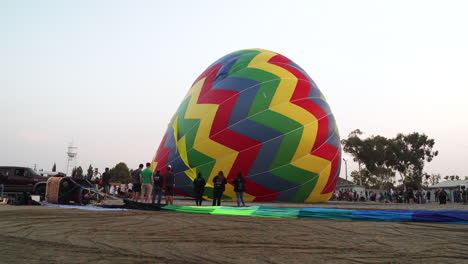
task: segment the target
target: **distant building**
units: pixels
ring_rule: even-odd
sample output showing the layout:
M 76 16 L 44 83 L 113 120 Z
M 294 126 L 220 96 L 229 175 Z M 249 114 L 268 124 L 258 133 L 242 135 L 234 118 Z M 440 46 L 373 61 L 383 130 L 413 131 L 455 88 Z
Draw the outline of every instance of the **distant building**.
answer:
M 61 172 L 44 171 L 39 171 L 41 172 L 37 172 L 41 175 L 47 177 L 51 177 L 58 176 L 62 177 L 66 175 L 65 174 Z
M 444 188 L 445 190 L 452 189 L 460 189 L 462 185 L 466 187 L 464 188 L 468 188 L 468 180 L 456 180 L 454 181 L 446 181 L 435 184 L 431 186 L 429 186 L 429 189 L 435 189 Z
M 428 187 L 430 189 L 431 193 L 431 201 L 435 201 L 435 195 L 434 195 L 437 190 L 443 188 L 447 193 L 451 201 L 454 201 L 454 191 L 458 190 L 459 192 L 464 185 L 465 189 L 468 189 L 468 180 L 457 180 L 453 181 L 446 181 L 438 183 Z
M 336 191 L 349 192 L 351 191 L 352 192 L 356 191 L 358 194 L 362 192 L 364 193 L 366 189 L 365 186 L 357 185 L 350 181 L 344 179 L 340 177 L 338 181 L 335 189 Z

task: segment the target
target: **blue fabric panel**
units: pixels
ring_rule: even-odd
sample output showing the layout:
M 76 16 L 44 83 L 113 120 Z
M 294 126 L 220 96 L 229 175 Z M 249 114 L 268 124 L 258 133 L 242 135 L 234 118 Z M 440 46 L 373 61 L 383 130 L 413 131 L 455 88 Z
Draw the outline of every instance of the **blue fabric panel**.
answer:
M 410 211 L 394 211 L 390 210 L 388 211 L 380 210 L 376 211 L 372 210 L 355 210 L 352 214 L 352 220 L 367 221 L 404 221 L 402 222 L 411 221 L 412 219 L 413 213 Z
M 260 86 L 253 86 L 255 87 L 245 90 L 240 93 L 233 110 L 232 111 L 231 116 L 229 122 L 229 126 L 231 126 L 236 123 L 240 121 L 245 120 L 248 116 L 249 111 L 257 93 L 258 87 Z
M 300 209 L 290 208 L 259 208 L 261 209 L 257 209 L 252 215 L 254 216 L 271 217 L 294 218 L 297 218 L 299 214 Z
M 315 103 L 320 106 L 320 107 L 327 115 L 331 114 L 331 110 L 327 102 L 323 101 L 323 99 L 319 98 L 310 98 L 309 100 Z
M 316 218 L 325 219 L 346 220 L 351 220 L 352 218 L 353 210 L 335 209 L 313 208 L 306 208 L 300 210 L 299 215 L 300 218 Z
M 284 191 L 296 187 L 298 184 L 290 182 L 286 180 L 276 176 L 267 171 L 261 174 L 254 175 L 250 177 L 249 178 L 249 179 L 258 184 L 259 184 L 268 189 L 278 192 Z M 287 200 L 281 200 L 284 201 L 289 201 Z
M 266 172 L 270 170 L 270 167 L 276 156 L 283 140 L 284 136 L 280 136 L 268 141 L 263 141 L 263 144 L 257 155 L 256 159 L 254 163 L 249 171 L 248 175 L 254 175 Z M 276 133 L 280 133 L 277 130 Z
M 246 119 L 229 128 L 234 131 L 249 138 L 256 140 L 260 142 L 264 142 L 274 138 L 278 138 L 283 136 L 283 134 L 273 129 L 256 122 L 252 121 L 248 119 Z M 278 139 L 274 144 L 278 144 Z
M 215 87 L 219 84 L 218 83 L 225 79 L 228 75 L 228 74 L 232 67 L 241 56 L 242 55 L 236 55 L 232 56 L 229 56 L 223 59 L 216 64 L 221 63 L 223 64 L 220 69 L 219 69 L 216 77 L 213 83 L 213 87 Z
M 463 222 L 468 224 L 468 210 L 431 210 L 433 211 L 425 210 L 415 210 L 413 216 L 413 221 L 420 222 Z
M 186 170 L 188 170 L 188 168 L 179 156 L 178 155 L 175 159 L 171 160 L 169 164 L 171 165 L 174 172 L 177 173 L 176 177 L 178 177 L 176 181 L 176 185 L 177 183 L 177 182 L 183 173 L 184 176 L 182 177 L 188 177 L 183 172 Z

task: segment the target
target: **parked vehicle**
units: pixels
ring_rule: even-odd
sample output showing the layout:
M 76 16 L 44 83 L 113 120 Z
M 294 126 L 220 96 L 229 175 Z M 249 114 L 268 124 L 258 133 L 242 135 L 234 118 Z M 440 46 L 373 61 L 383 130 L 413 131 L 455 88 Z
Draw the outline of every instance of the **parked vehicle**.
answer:
M 28 192 L 32 194 L 41 195 L 41 197 L 45 197 L 46 186 L 48 178 L 40 175 L 31 168 L 23 167 L 16 167 L 0 166 L 0 177 L 5 177 L 7 181 L 4 181 L 4 192 Z

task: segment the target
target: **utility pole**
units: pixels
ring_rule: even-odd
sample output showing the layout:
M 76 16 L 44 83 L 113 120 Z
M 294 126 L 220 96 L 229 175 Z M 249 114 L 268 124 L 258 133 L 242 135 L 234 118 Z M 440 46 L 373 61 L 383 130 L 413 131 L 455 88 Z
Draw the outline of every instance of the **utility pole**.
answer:
M 343 158 L 343 160 L 345 164 L 345 172 L 346 182 L 347 180 L 348 175 L 347 170 L 347 159 L 345 158 Z

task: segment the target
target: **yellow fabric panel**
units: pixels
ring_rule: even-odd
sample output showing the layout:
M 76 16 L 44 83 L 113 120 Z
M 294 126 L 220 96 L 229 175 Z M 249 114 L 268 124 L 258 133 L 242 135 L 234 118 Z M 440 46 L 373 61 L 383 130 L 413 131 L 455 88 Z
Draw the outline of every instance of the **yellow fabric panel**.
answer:
M 215 158 L 221 156 L 224 158 L 217 159 L 210 176 L 209 177 L 207 183 L 208 186 L 212 186 L 212 181 L 219 171 L 223 171 L 225 175 L 228 175 L 236 158 L 237 158 L 238 152 L 216 142 L 211 140 L 209 136 L 212 124 L 218 108 L 218 105 L 214 104 L 197 104 L 200 93 L 206 78 L 204 78 L 195 84 L 191 89 L 191 98 L 186 111 L 185 118 L 190 119 L 200 119 L 200 124 L 195 138 L 194 149 L 210 157 Z M 230 185 L 226 185 L 226 191 L 229 191 L 234 188 Z
M 252 60 L 249 66 L 269 72 L 278 76 L 281 80 L 276 92 L 270 105 L 270 110 L 277 112 L 298 122 L 304 126 L 304 131 L 293 160 L 297 160 L 291 164 L 305 170 L 315 172 L 321 171 L 319 179 L 308 199 L 309 200 L 324 199 L 320 193 L 326 185 L 330 173 L 331 163 L 324 159 L 309 154 L 315 142 L 318 129 L 318 121 L 316 117 L 303 108 L 289 102 L 296 88 L 297 82 L 297 78 L 290 72 L 276 65 L 268 63 L 271 58 L 277 54 L 274 53 L 261 53 Z

